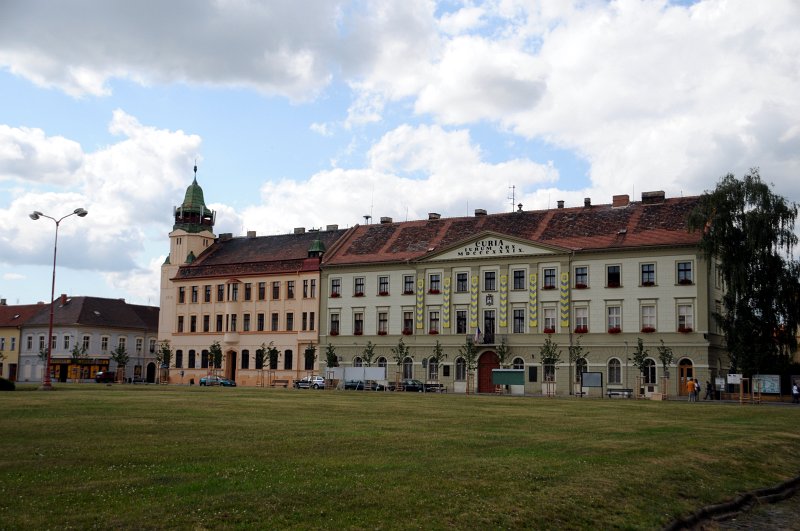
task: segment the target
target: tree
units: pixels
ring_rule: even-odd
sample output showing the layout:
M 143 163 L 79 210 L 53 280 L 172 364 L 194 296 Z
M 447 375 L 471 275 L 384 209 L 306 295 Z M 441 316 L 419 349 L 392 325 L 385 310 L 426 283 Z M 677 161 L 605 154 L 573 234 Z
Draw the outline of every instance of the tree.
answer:
M 260 348 L 255 351 L 255 359 L 256 369 L 259 370 L 259 373 L 257 385 L 262 386 L 264 385 L 264 379 L 263 372 L 266 359 L 267 361 L 268 350 L 266 344 L 262 342 Z
M 557 364 L 561 362 L 562 351 L 558 347 L 558 345 L 551 340 L 551 336 L 548 334 L 543 345 L 540 349 L 540 354 L 541 362 L 544 368 L 544 375 L 545 381 L 554 381 L 555 377 L 555 369 Z
M 326 365 L 328 368 L 337 367 L 339 366 L 338 361 L 338 357 L 336 354 L 334 345 L 329 342 L 326 346 L 326 353 L 325 351 L 326 359 Z
M 216 370 L 222 367 L 223 352 L 219 341 L 214 341 L 209 348 L 208 355 L 209 368 L 213 369 L 213 373 L 216 374 Z
M 267 350 L 269 361 L 269 370 L 277 370 L 278 366 L 279 356 L 279 350 L 274 346 L 274 342 L 271 341 Z
M 317 358 L 316 353 L 316 346 L 310 345 L 305 348 L 304 354 L 305 358 L 305 364 L 306 370 L 313 370 L 314 364 Z M 312 369 L 308 369 L 309 366 Z
M 794 225 L 798 210 L 797 204 L 773 193 L 768 185 L 762 181 L 757 169 L 752 169 L 741 181 L 730 173 L 721 179 L 714 191 L 703 194 L 698 205 L 688 218 L 691 231 L 703 230 L 700 246 L 710 262 L 716 261 L 724 284 L 723 311 L 713 315 L 723 332 L 731 360 L 731 368 L 751 376 L 771 367 L 778 368 L 787 362 L 797 346 L 796 332 L 800 315 L 800 264 L 791 257 L 797 241 Z
M 161 370 L 161 377 L 168 381 L 169 375 L 169 368 L 173 354 L 169 340 L 163 340 L 160 344 L 159 348 L 155 354 L 155 358 Z
M 497 348 L 496 352 L 500 365 L 504 368 L 508 368 L 510 364 L 511 351 L 507 344 L 505 336 L 503 337 L 500 344 Z
M 435 364 L 436 371 L 434 380 L 438 380 L 438 370 L 439 366 L 443 360 L 447 358 L 442 346 L 438 339 L 437 339 L 434 346 L 432 355 L 429 360 L 429 363 Z
M 637 338 L 637 345 L 633 352 L 631 360 L 633 365 L 644 375 L 645 364 L 647 359 L 649 356 L 649 351 L 644 347 L 642 338 Z
M 111 352 L 111 358 L 117 365 L 117 373 L 116 378 L 118 382 L 123 381 L 126 367 L 129 361 L 129 356 L 124 344 L 118 343 L 117 347 Z
M 465 359 L 465 364 L 467 381 L 466 394 L 469 394 L 470 386 L 469 386 L 471 374 L 474 372 L 477 367 L 478 356 L 477 355 L 478 351 L 471 336 L 467 336 L 465 344 L 459 347 L 459 354 Z
M 373 360 L 375 356 L 375 345 L 368 341 L 368 342 L 362 353 L 362 357 L 365 367 L 371 367 Z
M 583 348 L 580 343 L 580 337 L 578 337 L 574 343 L 568 347 L 568 355 L 570 364 L 574 364 L 576 367 L 576 374 L 575 378 L 576 382 L 580 381 L 578 377 L 579 374 L 577 364 L 578 360 L 585 360 L 589 353 L 589 351 L 584 352 Z
M 76 368 L 77 373 L 75 377 L 76 381 L 81 378 L 81 366 L 83 365 L 83 361 L 88 358 L 86 349 L 76 343 L 71 352 L 71 362 Z
M 663 370 L 665 376 L 667 373 L 668 366 L 672 364 L 674 360 L 674 356 L 672 348 L 665 345 L 663 339 L 660 340 L 660 345 L 657 349 L 659 353 L 659 360 L 661 361 Z
M 394 361 L 395 361 L 398 368 L 396 375 L 396 379 L 399 380 L 399 374 L 401 374 L 401 368 L 405 360 L 410 354 L 410 349 L 407 345 L 406 346 L 401 336 L 397 346 L 390 349 L 392 353 Z

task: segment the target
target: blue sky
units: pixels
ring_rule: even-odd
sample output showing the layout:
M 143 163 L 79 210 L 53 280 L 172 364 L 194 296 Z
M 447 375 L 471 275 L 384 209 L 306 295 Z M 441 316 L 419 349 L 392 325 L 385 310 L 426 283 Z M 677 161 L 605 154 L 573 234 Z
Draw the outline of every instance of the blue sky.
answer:
M 800 4 L 793 1 L 547 1 L 309 0 L 305 1 L 177 0 L 166 2 L 9 0 L 0 4 L 0 292 L 10 305 L 49 300 L 54 223 L 27 217 L 35 209 L 57 218 L 83 206 L 90 215 L 65 219 L 59 230 L 57 293 L 123 298 L 136 303 L 158 304 L 159 267 L 167 254 L 172 208 L 181 202 L 195 163 L 208 206 L 217 211 L 216 232 L 280 234 L 297 227 L 348 226 L 364 222 L 363 216 L 419 219 L 434 211 L 446 216 L 469 215 L 476 207 L 500 213 L 521 202 L 525 209 L 547 208 L 564 199 L 568 205 L 609 203 L 613 194 L 663 190 L 670 196 L 703 193 L 728 172 L 740 175 L 755 165 L 779 193 L 795 201 L 800 195 L 800 42 L 797 38 Z

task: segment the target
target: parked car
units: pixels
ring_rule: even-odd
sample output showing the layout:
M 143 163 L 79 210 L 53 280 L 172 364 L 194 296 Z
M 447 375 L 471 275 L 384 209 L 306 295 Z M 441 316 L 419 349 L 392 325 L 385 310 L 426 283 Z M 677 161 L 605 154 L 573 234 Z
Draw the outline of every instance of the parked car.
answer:
M 424 385 L 421 381 L 414 379 L 402 379 L 399 384 L 401 390 L 409 392 L 424 392 Z M 390 390 L 393 391 L 397 388 L 395 383 L 390 383 Z
M 298 389 L 306 389 L 310 388 L 317 389 L 325 389 L 325 381 L 323 377 L 319 376 L 307 376 L 303 378 L 294 382 L 294 387 Z
M 386 389 L 384 384 L 379 383 L 372 380 L 365 381 L 361 380 L 347 380 L 344 385 L 344 389 L 349 390 L 366 390 L 383 391 Z
M 235 387 L 236 383 L 235 381 L 217 376 L 205 376 L 200 379 L 199 386 L 215 386 L 217 385 L 225 387 Z
M 110 383 L 115 381 L 115 377 L 116 373 L 113 371 L 98 371 L 95 376 L 95 381 L 98 383 Z

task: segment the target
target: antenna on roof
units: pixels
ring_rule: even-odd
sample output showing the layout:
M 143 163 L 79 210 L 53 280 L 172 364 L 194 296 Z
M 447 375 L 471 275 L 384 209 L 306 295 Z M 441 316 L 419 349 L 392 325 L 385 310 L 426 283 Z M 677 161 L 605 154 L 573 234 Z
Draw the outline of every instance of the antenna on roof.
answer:
M 511 200 L 511 209 L 512 213 L 514 211 L 515 201 L 515 185 L 508 186 L 511 191 L 511 195 L 506 198 Z
M 370 220 L 372 219 L 372 216 L 368 214 L 363 216 L 365 220 L 365 224 L 370 224 Z

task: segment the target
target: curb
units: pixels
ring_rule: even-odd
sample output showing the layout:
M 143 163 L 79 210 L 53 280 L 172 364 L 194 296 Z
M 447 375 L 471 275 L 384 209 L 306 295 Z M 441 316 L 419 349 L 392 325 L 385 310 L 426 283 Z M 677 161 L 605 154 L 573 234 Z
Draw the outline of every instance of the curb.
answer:
M 787 499 L 800 490 L 800 475 L 772 487 L 758 489 L 742 494 L 729 501 L 703 507 L 691 515 L 675 519 L 665 527 L 663 531 L 676 531 L 690 529 L 708 520 L 719 520 L 731 517 L 739 513 L 750 509 L 757 504 L 771 504 Z

